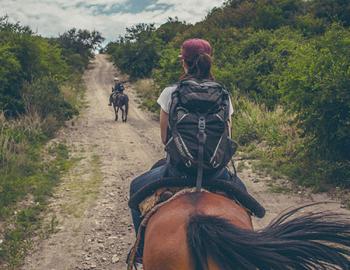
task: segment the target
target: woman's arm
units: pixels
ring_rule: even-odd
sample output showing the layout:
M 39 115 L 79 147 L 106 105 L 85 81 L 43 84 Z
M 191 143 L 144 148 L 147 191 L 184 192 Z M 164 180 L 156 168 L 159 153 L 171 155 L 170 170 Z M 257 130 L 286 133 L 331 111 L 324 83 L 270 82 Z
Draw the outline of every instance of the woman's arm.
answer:
M 168 113 L 166 113 L 162 108 L 160 111 L 160 124 L 161 138 L 164 145 L 167 143 L 167 138 L 168 120 Z
M 231 135 L 232 131 L 232 118 L 234 111 L 232 103 L 231 96 L 229 96 L 229 117 L 228 121 L 229 133 L 229 137 L 232 138 L 232 133 Z

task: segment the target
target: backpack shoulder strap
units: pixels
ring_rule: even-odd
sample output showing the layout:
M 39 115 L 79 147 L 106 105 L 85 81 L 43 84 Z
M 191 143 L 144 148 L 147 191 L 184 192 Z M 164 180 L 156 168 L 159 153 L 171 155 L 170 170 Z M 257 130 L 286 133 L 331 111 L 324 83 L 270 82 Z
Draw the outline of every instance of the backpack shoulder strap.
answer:
M 179 97 L 180 91 L 179 91 L 180 89 L 181 81 L 177 83 L 173 86 L 176 86 L 176 89 L 172 92 L 171 97 L 171 103 L 169 111 L 169 123 L 168 125 L 170 129 L 170 127 L 172 122 L 171 119 L 174 114 L 176 108 L 178 104 L 179 100 L 178 95 Z

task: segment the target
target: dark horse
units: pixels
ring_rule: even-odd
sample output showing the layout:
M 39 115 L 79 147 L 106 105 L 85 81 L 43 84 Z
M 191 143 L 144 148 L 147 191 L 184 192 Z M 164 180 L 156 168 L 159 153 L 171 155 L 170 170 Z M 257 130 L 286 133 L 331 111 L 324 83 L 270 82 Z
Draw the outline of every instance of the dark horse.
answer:
M 117 93 L 112 96 L 112 100 L 113 106 L 115 113 L 115 121 L 118 121 L 118 114 L 120 108 L 122 112 L 122 121 L 125 122 L 127 121 L 128 111 L 129 103 L 129 99 L 127 95 L 123 93 Z
M 350 217 L 328 212 L 312 212 L 299 215 L 304 206 L 281 215 L 265 228 L 257 231 L 253 230 L 251 217 L 244 208 L 235 202 L 221 195 L 207 192 L 194 192 L 182 194 L 160 207 L 149 219 L 145 234 L 143 265 L 145 270 L 271 270 L 288 270 L 334 269 L 343 270 L 350 269 Z

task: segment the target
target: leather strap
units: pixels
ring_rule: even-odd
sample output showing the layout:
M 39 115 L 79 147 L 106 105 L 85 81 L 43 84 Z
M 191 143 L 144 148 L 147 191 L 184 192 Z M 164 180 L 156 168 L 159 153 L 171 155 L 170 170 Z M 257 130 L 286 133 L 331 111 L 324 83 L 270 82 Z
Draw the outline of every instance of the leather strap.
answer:
M 198 163 L 197 172 L 196 187 L 196 191 L 200 191 L 202 187 L 203 176 L 203 172 L 204 152 L 204 147 L 206 140 L 205 125 L 206 127 L 205 116 L 204 118 L 203 116 L 199 118 L 198 127 L 199 130 L 198 135 L 199 148 L 198 149 Z

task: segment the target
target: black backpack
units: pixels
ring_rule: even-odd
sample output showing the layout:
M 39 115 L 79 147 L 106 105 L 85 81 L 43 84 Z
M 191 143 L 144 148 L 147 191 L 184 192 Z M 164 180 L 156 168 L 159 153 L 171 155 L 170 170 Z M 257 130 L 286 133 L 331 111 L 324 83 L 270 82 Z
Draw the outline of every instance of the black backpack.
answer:
M 123 84 L 122 83 L 119 83 L 115 84 L 114 90 L 118 92 L 121 92 L 125 90 L 123 89 L 125 89 Z
M 217 82 L 207 80 L 199 82 L 191 79 L 180 81 L 176 89 L 172 94 L 172 101 L 169 113 L 169 138 L 166 146 L 166 150 L 169 155 L 171 164 L 190 173 L 197 171 L 197 179 L 202 178 L 203 170 L 210 173 L 221 169 L 229 163 L 236 149 L 236 144 L 230 139 L 228 123 L 229 117 L 229 109 L 230 105 L 228 92 Z

